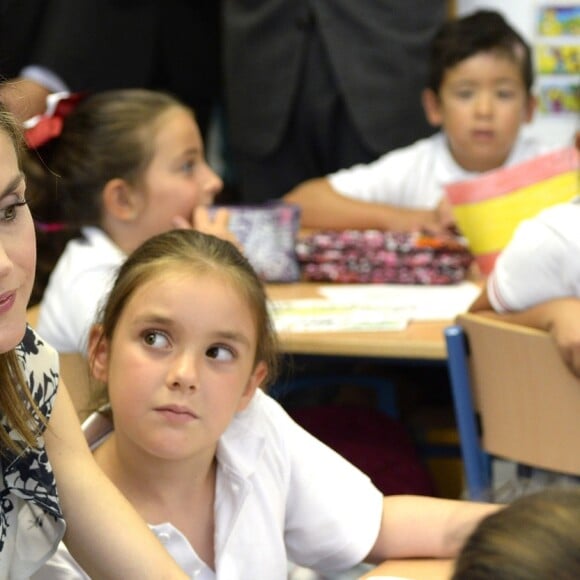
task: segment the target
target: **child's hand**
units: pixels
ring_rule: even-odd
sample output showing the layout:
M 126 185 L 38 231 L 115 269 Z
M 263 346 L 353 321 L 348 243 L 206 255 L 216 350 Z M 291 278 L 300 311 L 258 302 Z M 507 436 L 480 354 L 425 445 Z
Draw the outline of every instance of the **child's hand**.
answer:
M 443 236 L 455 234 L 454 229 L 455 224 L 450 203 L 444 197 L 436 208 L 428 210 L 405 208 L 396 208 L 392 221 L 396 226 L 391 225 L 388 229 L 395 231 L 412 231 L 419 230 L 425 234 Z
M 437 220 L 441 227 L 445 230 L 454 230 L 456 226 L 451 204 L 447 198 L 443 197 L 436 209 Z
M 432 235 L 444 235 L 448 231 L 441 222 L 439 217 L 438 208 L 431 209 L 404 208 L 400 207 L 390 206 L 382 227 L 385 231 L 398 232 L 410 232 L 417 231 Z
M 453 235 L 456 233 L 455 228 L 455 224 L 451 210 L 451 206 L 447 200 L 444 198 L 436 208 L 425 213 L 424 221 L 421 226 L 421 231 L 427 234 L 434 235 L 440 235 L 444 236 L 449 235 Z
M 193 227 L 197 230 L 203 233 L 210 234 L 223 239 L 232 243 L 241 251 L 244 251 L 233 232 L 228 228 L 229 220 L 229 213 L 226 208 L 219 208 L 214 214 L 212 218 L 206 206 L 199 206 L 194 213 L 194 222 Z

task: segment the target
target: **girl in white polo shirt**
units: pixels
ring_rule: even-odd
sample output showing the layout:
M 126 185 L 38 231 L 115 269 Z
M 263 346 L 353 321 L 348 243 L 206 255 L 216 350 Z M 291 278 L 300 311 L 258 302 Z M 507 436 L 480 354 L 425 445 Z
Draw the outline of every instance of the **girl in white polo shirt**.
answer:
M 91 331 L 90 358 L 93 377 L 107 385 L 103 395 L 109 405 L 87 419 L 85 430 L 98 464 L 134 505 L 189 576 L 201 580 L 284 580 L 288 561 L 330 574 L 365 561 L 378 562 L 391 558 L 419 556 L 448 557 L 455 555 L 468 533 L 479 520 L 499 506 L 416 496 L 383 496 L 367 476 L 297 425 L 262 388 L 276 376 L 276 338 L 268 313 L 264 288 L 249 264 L 232 243 L 192 230 L 175 230 L 151 238 L 135 251 L 121 267 L 97 326 Z M 63 547 L 37 578 L 43 579 L 85 577 Z
M 122 89 L 94 94 L 81 99 L 79 103 L 71 102 L 71 97 L 60 102 L 27 132 L 28 143 L 34 150 L 25 160 L 24 169 L 39 241 L 39 264 L 33 297 L 42 298 L 37 331 L 60 352 L 85 352 L 88 333 L 98 306 L 110 287 L 116 270 L 132 250 L 149 237 L 176 227 L 193 227 L 225 236 L 230 235 L 223 220 L 207 223 L 207 209 L 222 188 L 222 181 L 206 163 L 203 142 L 193 111 L 172 96 L 156 91 L 140 89 Z M 62 241 L 69 241 L 62 252 Z

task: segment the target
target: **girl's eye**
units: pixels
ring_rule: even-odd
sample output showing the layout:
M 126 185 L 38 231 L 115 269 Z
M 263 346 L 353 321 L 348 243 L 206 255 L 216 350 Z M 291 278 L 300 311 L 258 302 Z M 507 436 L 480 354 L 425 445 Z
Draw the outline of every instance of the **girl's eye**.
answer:
M 15 221 L 18 215 L 18 208 L 26 205 L 26 201 L 22 200 L 22 201 L 14 203 L 5 208 L 0 209 L 0 221 L 7 223 Z
M 468 99 L 473 95 L 473 91 L 467 90 L 456 91 L 456 96 L 461 99 Z
M 189 174 L 193 171 L 195 166 L 195 162 L 192 160 L 188 160 L 182 164 L 180 169 L 184 172 L 184 173 Z
M 163 333 L 159 331 L 148 331 L 143 334 L 143 340 L 146 345 L 155 348 L 167 348 L 170 344 L 168 337 Z
M 232 361 L 235 357 L 234 353 L 232 349 L 228 347 L 217 345 L 218 346 L 213 346 L 207 349 L 206 356 L 213 359 L 221 361 Z

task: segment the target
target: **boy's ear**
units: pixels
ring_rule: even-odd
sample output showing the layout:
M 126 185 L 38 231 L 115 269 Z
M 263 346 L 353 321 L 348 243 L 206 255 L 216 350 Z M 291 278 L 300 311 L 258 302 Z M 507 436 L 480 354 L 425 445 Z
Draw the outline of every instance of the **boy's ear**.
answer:
M 88 357 L 91 373 L 94 378 L 101 382 L 106 382 L 108 378 L 109 346 L 108 340 L 103 335 L 102 325 L 93 325 L 89 333 L 88 346 Z
M 266 363 L 260 360 L 256 366 L 249 379 L 239 403 L 237 410 L 239 412 L 244 410 L 250 403 L 257 389 L 262 385 L 266 378 L 268 373 L 268 369 Z
M 142 197 L 136 189 L 125 180 L 121 178 L 113 178 L 106 183 L 103 192 L 103 207 L 105 214 L 121 221 L 132 221 L 137 217 L 140 211 Z
M 432 126 L 437 127 L 441 126 L 443 121 L 439 96 L 431 89 L 426 88 L 422 92 L 422 103 L 427 120 Z

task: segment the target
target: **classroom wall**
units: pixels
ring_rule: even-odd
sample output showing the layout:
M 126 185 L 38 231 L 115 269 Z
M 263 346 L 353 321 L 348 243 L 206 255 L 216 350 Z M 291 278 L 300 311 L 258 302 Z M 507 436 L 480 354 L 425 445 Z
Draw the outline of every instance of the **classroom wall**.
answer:
M 502 13 L 514 28 L 533 46 L 536 33 L 536 11 L 538 3 L 549 4 L 551 0 L 456 0 L 455 5 L 457 15 L 462 15 L 480 8 L 490 8 Z M 526 127 L 526 131 L 536 135 L 541 135 L 542 139 L 554 143 L 566 144 L 571 142 L 574 132 L 580 128 L 580 120 L 577 116 L 563 115 L 549 115 L 536 113 L 534 120 Z M 568 0 L 560 0 L 556 3 L 561 5 L 579 3 Z

